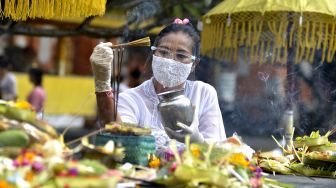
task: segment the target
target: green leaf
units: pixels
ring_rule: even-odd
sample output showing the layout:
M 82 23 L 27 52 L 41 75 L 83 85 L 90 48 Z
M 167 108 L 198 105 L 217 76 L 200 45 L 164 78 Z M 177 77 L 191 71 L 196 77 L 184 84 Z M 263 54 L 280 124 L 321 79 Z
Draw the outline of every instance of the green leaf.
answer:
M 182 181 L 188 182 L 192 180 L 192 184 L 194 185 L 202 183 L 218 186 L 223 186 L 224 188 L 227 184 L 228 178 L 228 174 L 225 173 L 225 171 L 221 170 L 216 166 L 205 169 L 195 168 L 184 165 L 181 165 L 176 168 L 174 175 L 177 178 Z
M 238 167 L 235 169 L 237 173 L 241 176 L 247 181 L 249 181 L 249 176 L 245 168 Z
M 79 162 L 81 165 L 85 165 L 84 166 L 93 168 L 94 171 L 92 172 L 81 172 L 79 173 L 84 173 L 86 175 L 101 175 L 107 172 L 108 169 L 102 164 L 98 161 L 94 160 L 83 160 Z

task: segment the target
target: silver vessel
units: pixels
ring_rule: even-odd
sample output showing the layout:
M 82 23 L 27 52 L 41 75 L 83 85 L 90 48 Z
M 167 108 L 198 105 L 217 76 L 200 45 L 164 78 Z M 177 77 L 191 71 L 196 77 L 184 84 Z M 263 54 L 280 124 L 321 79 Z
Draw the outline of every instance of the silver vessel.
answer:
M 160 103 L 158 105 L 158 109 L 160 113 L 163 125 L 177 131 L 182 129 L 176 125 L 177 122 L 181 122 L 188 126 L 190 126 L 192 122 L 193 118 L 193 110 L 191 101 L 184 95 L 184 89 L 180 90 L 174 90 L 158 94 L 159 99 Z

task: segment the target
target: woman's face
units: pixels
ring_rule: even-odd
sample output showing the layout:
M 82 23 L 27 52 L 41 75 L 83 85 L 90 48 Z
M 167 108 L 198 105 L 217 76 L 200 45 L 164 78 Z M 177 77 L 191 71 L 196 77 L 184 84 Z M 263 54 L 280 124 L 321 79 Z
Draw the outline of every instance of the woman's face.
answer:
M 191 58 L 192 54 L 193 42 L 190 36 L 182 32 L 175 32 L 177 33 L 172 33 L 168 34 L 162 38 L 159 42 L 157 46 L 158 50 L 155 51 L 154 54 L 155 55 L 166 58 L 173 59 L 182 63 L 192 63 L 192 59 Z

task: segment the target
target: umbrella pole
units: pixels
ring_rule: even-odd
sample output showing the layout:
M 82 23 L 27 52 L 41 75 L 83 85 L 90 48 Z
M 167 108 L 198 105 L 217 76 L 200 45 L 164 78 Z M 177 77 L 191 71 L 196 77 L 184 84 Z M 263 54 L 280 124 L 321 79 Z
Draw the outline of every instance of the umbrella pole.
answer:
M 286 85 L 286 110 L 290 110 L 293 111 L 295 107 L 295 105 L 297 101 L 298 96 L 297 87 L 297 79 L 295 75 L 295 67 L 294 58 L 295 52 L 294 48 L 290 48 L 289 50 L 289 54 L 287 60 L 286 69 L 287 67 L 286 80 L 287 80 Z
M 289 50 L 286 67 L 287 68 L 287 72 L 286 79 L 287 80 L 286 85 L 286 109 L 284 113 L 285 124 L 285 140 L 287 148 L 289 149 L 291 148 L 293 143 L 294 123 L 294 111 L 296 103 L 298 98 L 297 83 L 297 79 L 295 75 L 295 65 L 294 60 L 295 50 L 296 49 L 292 48 L 287 49 Z

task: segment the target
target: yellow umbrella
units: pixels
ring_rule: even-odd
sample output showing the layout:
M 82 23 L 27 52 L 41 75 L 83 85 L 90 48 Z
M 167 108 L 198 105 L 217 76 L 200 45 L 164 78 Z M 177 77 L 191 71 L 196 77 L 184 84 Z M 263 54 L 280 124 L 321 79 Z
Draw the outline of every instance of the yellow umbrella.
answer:
M 331 62 L 335 54 L 336 48 L 336 0 L 230 0 L 225 0 L 203 16 L 202 47 L 201 53 L 218 59 L 229 58 L 233 61 L 237 61 L 238 51 L 242 46 L 251 63 L 252 62 L 282 62 L 287 64 L 287 108 L 285 114 L 288 119 L 288 124 L 285 129 L 285 134 L 286 142 L 290 143 L 292 138 L 293 118 L 293 111 L 295 103 L 296 83 L 293 70 L 293 63 L 298 63 L 304 60 L 312 62 L 317 50 L 322 54 L 321 61 Z
M 286 62 L 288 52 L 293 49 L 295 53 L 294 62 L 301 62 L 302 60 L 313 61 L 316 50 L 322 51 L 322 56 L 321 61 L 326 61 L 331 62 L 336 50 L 336 0 L 236 0 L 225 0 L 206 14 L 203 18 L 202 47 L 202 54 L 211 56 L 217 58 L 230 58 L 236 62 L 238 48 L 242 46 L 248 48 L 248 55 L 251 62 Z M 271 59 L 264 58 L 271 53 Z
M 67 18 L 72 18 L 85 17 L 99 15 L 104 15 L 105 11 L 106 0 L 5 0 L 0 2 L 0 14 L 0 18 L 5 17 L 9 18 L 13 20 L 22 20 L 38 18 L 48 19 L 55 18 L 60 18 L 58 19 Z

